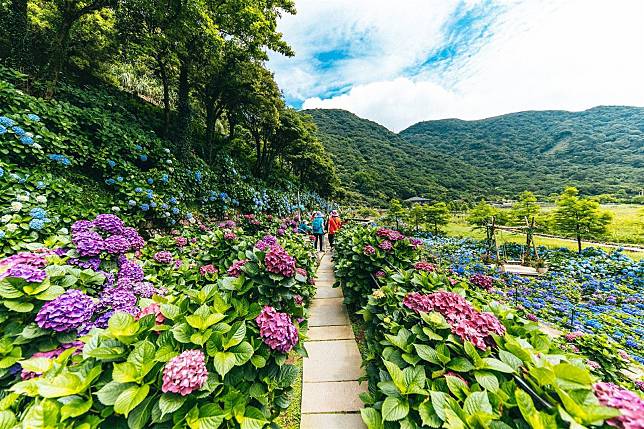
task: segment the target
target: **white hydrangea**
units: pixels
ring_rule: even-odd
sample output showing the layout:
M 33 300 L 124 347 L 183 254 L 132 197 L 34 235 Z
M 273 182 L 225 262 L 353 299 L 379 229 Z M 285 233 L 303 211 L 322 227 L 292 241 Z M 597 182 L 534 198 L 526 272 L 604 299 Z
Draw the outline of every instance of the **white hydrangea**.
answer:
M 116 206 L 113 206 L 111 209 L 112 211 L 118 213 L 116 212 L 120 212 L 120 207 Z
M 6 225 L 7 232 L 8 231 L 12 233 L 14 232 L 18 229 L 18 225 L 13 223 Z
M 14 212 L 18 212 L 23 209 L 23 205 L 22 203 L 18 201 L 15 201 L 11 203 L 11 210 Z
M 7 223 L 12 220 L 12 215 L 11 215 L 8 214 L 1 217 L 0 220 L 3 223 Z
M 19 201 L 23 202 L 27 202 L 31 199 L 30 198 L 28 194 L 23 194 L 25 195 L 19 195 L 15 198 Z
M 40 204 L 46 204 L 47 202 L 47 200 L 46 196 L 42 195 L 40 195 L 36 197 L 36 202 Z

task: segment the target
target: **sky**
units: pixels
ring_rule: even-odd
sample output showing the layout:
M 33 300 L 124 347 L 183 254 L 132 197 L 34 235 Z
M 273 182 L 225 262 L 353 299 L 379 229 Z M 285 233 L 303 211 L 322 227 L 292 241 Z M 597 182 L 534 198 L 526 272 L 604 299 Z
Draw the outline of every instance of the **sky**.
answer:
M 277 28 L 296 52 L 290 59 L 271 52 L 269 64 L 289 105 L 298 109 L 341 108 L 377 122 L 394 131 L 399 131 L 419 121 L 444 118 L 479 119 L 517 111 L 556 109 L 579 111 L 598 105 L 625 105 L 644 106 L 644 0 L 296 0 L 297 14 L 282 17 Z

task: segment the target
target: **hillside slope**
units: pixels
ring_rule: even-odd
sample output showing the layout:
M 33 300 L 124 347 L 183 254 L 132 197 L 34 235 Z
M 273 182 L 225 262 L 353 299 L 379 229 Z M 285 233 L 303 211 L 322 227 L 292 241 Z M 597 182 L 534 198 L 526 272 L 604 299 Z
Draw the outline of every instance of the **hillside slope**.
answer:
M 634 195 L 644 187 L 644 108 L 628 107 L 598 107 L 582 112 L 548 111 L 521 112 L 478 121 L 466 121 L 455 119 L 420 122 L 397 134 L 376 123 L 342 110 L 306 110 L 318 126 L 319 137 L 333 157 L 343 184 L 351 196 L 357 193 L 372 201 L 385 201 L 393 197 L 404 198 L 415 195 L 440 198 L 462 198 L 473 200 L 483 197 L 511 197 L 527 189 L 543 196 L 560 192 L 564 185 L 576 185 L 583 193 L 594 194 L 610 193 L 625 197 Z
M 318 137 L 332 157 L 343 185 L 353 201 L 362 199 L 367 202 L 382 202 L 394 198 L 406 198 L 417 195 L 424 195 L 447 199 L 454 199 L 466 194 L 471 197 L 478 195 L 474 182 L 478 179 L 474 168 L 449 155 L 440 155 L 436 152 L 408 143 L 399 136 L 377 123 L 364 119 L 344 110 L 315 109 L 303 111 L 312 117 L 318 128 Z M 494 183 L 484 183 L 484 187 L 491 187 Z
M 462 160 L 485 172 L 498 174 L 500 194 L 513 193 L 527 188 L 544 195 L 559 191 L 563 183 L 576 185 L 584 192 L 592 194 L 610 193 L 615 194 L 634 194 L 644 187 L 644 108 L 615 106 L 600 106 L 581 112 L 553 111 L 534 111 L 522 112 L 476 121 L 465 121 L 453 119 L 422 122 L 409 127 L 398 135 L 407 141 L 431 151 L 443 154 L 451 154 L 457 151 Z

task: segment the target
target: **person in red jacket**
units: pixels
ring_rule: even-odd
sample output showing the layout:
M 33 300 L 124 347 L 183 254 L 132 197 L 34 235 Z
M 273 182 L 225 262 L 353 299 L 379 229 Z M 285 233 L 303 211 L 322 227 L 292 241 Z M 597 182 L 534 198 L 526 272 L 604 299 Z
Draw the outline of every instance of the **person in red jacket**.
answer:
M 337 210 L 333 210 L 330 215 L 327 228 L 329 244 L 333 249 L 334 245 L 335 235 L 342 225 L 342 223 L 340 219 L 339 214 Z

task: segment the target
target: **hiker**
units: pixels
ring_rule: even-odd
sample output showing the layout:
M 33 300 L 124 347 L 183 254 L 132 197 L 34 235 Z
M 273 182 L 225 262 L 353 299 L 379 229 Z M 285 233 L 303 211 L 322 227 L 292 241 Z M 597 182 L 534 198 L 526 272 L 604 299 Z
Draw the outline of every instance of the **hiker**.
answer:
M 328 221 L 327 227 L 329 244 L 331 248 L 334 248 L 335 235 L 342 225 L 342 223 L 340 219 L 339 214 L 337 210 L 332 210 L 331 215 Z
M 301 233 L 306 234 L 310 234 L 312 231 L 311 227 L 309 226 L 307 221 L 305 220 L 307 219 L 302 218 L 298 226 L 298 232 Z
M 319 211 L 315 213 L 312 223 L 312 229 L 315 239 L 314 246 L 317 250 L 319 246 L 319 252 L 324 252 L 324 237 L 325 231 L 324 227 L 325 225 L 324 218 L 321 212 Z

